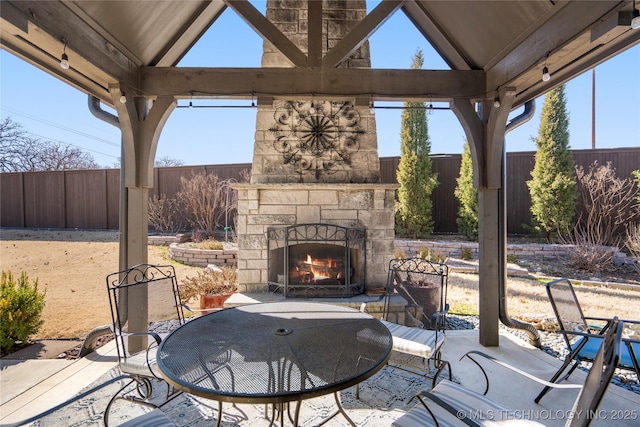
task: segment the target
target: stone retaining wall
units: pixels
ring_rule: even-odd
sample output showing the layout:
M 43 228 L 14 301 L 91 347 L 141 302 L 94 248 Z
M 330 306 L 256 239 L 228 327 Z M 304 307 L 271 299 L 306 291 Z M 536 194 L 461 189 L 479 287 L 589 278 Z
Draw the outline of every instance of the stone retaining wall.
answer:
M 201 267 L 206 267 L 211 264 L 222 266 L 237 266 L 237 257 L 238 251 L 234 249 L 213 250 L 179 247 L 177 243 L 173 243 L 169 245 L 169 258 L 185 264 Z
M 157 246 L 169 246 L 173 243 L 182 243 L 188 241 L 188 236 L 184 234 L 178 234 L 176 235 L 160 235 L 148 236 L 148 245 Z
M 463 250 L 469 251 L 473 259 L 478 259 L 478 243 L 474 242 L 449 241 L 411 240 L 395 239 L 395 251 L 403 250 L 407 256 L 414 255 L 424 248 L 429 249 L 431 253 L 440 252 L 449 257 L 461 258 Z M 562 258 L 568 256 L 569 252 L 573 249 L 574 245 L 542 244 L 507 244 L 507 252 L 509 256 L 514 256 L 518 258 L 532 258 L 543 259 Z
M 190 265 L 205 267 L 209 264 L 223 265 L 228 264 L 237 266 L 238 251 L 234 249 L 222 250 L 206 250 L 191 248 L 179 248 L 176 242 L 182 241 L 179 235 L 174 238 L 170 236 L 154 236 L 153 243 L 150 235 L 149 240 L 149 245 L 170 245 L 169 258 Z M 414 240 L 396 239 L 394 245 L 396 251 L 404 251 L 407 256 L 412 256 L 425 248 L 429 249 L 432 253 L 441 252 L 447 257 L 461 258 L 462 249 L 469 250 L 473 259 L 478 259 L 478 243 L 471 242 Z M 538 259 L 565 258 L 573 248 L 573 245 L 544 244 L 507 244 L 507 250 L 508 256 L 513 256 L 521 259 L 534 258 Z M 615 257 L 623 262 L 626 257 L 624 253 L 618 253 Z M 634 262 L 631 258 L 628 262 Z

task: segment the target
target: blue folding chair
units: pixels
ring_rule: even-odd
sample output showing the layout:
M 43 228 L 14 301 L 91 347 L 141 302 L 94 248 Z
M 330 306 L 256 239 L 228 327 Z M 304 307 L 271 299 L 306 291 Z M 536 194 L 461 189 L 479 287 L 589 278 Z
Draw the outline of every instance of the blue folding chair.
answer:
M 563 335 L 567 348 L 568 353 L 562 365 L 550 380 L 551 384 L 566 380 L 582 362 L 593 362 L 602 344 L 603 335 L 606 333 L 612 322 L 612 318 L 592 317 L 585 317 L 571 282 L 564 278 L 547 283 L 546 289 L 559 326 L 558 332 Z M 640 321 L 619 319 L 624 323 L 625 329 L 622 341 L 622 346 L 617 368 L 633 371 L 640 377 L 640 338 Z M 547 385 L 535 399 L 537 404 L 550 389 Z M 567 373 L 563 376 L 568 367 Z

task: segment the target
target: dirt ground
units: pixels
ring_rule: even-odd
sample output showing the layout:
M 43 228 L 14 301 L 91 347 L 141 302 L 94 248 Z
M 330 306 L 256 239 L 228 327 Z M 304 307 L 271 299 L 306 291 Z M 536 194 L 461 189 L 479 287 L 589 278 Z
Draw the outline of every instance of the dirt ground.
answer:
M 44 325 L 34 339 L 82 338 L 95 327 L 110 324 L 110 315 L 105 280 L 105 275 L 118 270 L 118 232 L 108 231 L 1 229 L 0 234 L 0 266 L 3 271 L 10 270 L 17 276 L 24 270 L 31 279 L 38 278 L 40 288 L 46 289 L 46 303 L 43 313 Z M 640 305 L 640 288 L 636 291 L 619 290 L 605 287 L 579 286 L 577 290 L 585 312 L 591 316 L 606 316 L 617 315 L 621 318 L 637 318 L 637 309 Z M 545 280 L 509 277 L 507 306 L 510 316 L 527 320 L 532 316 L 549 315 L 553 314 L 544 289 Z M 452 311 L 467 314 L 478 314 L 478 275 L 452 272 L 450 276 L 448 298 Z M 179 280 L 196 274 L 198 268 L 175 263 L 166 258 L 167 248 L 149 246 L 148 257 L 150 264 L 173 264 Z

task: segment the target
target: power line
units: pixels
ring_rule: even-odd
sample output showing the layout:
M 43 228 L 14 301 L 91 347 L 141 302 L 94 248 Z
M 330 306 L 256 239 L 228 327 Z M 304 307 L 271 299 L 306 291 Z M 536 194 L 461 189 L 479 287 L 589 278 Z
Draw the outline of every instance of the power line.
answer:
M 2 109 L 10 112 L 17 115 L 25 117 L 38 122 L 46 124 L 50 126 L 70 132 L 102 143 L 116 147 L 120 147 L 120 144 L 115 143 L 111 141 L 105 139 L 99 138 L 93 135 L 83 132 L 64 126 L 54 123 L 20 111 L 14 109 L 9 107 L 3 106 Z
M 116 159 L 117 159 L 121 158 L 119 156 L 115 156 L 98 151 L 91 149 L 83 147 L 70 143 L 58 140 L 53 139 L 40 135 L 30 132 L 25 132 L 26 134 L 31 135 L 35 137 L 42 138 L 48 141 L 59 143 L 67 146 L 71 146 L 79 149 L 91 152 L 98 154 Z

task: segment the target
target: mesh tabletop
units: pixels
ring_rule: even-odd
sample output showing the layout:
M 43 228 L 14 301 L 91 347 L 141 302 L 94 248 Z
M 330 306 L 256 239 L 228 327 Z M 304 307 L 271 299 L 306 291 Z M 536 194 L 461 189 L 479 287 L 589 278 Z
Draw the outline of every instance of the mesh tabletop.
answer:
M 280 302 L 249 305 L 222 310 L 190 321 L 166 337 L 158 348 L 158 365 L 165 379 L 179 389 L 199 396 L 222 401 L 245 403 L 274 403 L 300 400 L 341 390 L 362 381 L 377 372 L 389 358 L 393 340 L 386 327 L 370 315 L 348 308 L 325 304 L 298 302 Z

